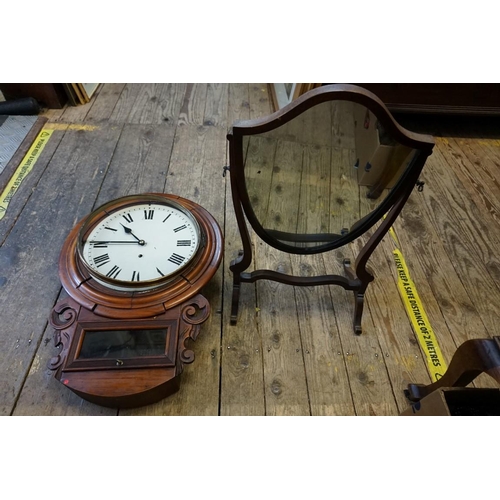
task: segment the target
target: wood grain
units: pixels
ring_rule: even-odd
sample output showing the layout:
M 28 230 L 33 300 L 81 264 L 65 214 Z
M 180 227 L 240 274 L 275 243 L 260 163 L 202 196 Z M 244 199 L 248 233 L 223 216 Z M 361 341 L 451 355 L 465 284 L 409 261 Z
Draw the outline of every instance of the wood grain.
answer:
M 249 86 L 248 84 L 229 84 L 228 97 L 228 108 L 227 125 L 230 126 L 237 120 L 245 120 L 250 119 Z
M 86 121 L 91 122 L 96 122 L 108 120 L 112 114 L 120 98 L 121 94 L 126 86 L 125 84 L 116 84 L 110 83 L 108 84 L 101 84 L 102 88 L 100 90 L 98 95 L 93 97 L 95 100 L 94 104 L 86 115 Z
M 52 158 L 25 210 L 21 214 L 14 229 L 0 249 L 0 267 L 5 270 L 0 302 L 3 324 L 6 334 L 2 336 L 1 344 L 4 354 L 0 361 L 0 371 L 4 374 L 0 383 L 0 412 L 7 415 L 13 411 L 22 386 L 31 382 L 25 379 L 31 367 L 46 327 L 49 313 L 59 293 L 60 285 L 57 269 L 59 254 L 62 244 L 73 225 L 91 210 L 98 189 L 106 172 L 120 134 L 120 127 L 102 127 L 98 134 L 91 131 L 67 131 Z M 20 328 L 19 311 L 23 311 L 22 327 Z M 18 234 L 24 235 L 20 241 Z
M 226 127 L 228 124 L 227 120 L 229 99 L 228 93 L 229 91 L 229 84 L 225 83 L 209 83 L 207 89 L 206 103 L 203 124 L 207 126 L 222 126 Z
M 265 405 L 263 369 L 263 350 L 261 338 L 258 333 L 257 319 L 256 284 L 248 284 L 241 287 L 239 316 L 236 326 L 229 323 L 232 293 L 232 274 L 229 268 L 231 260 L 237 257 L 239 251 L 242 247 L 232 201 L 229 175 L 226 179 L 225 239 L 223 317 L 221 351 L 221 377 L 220 415 L 265 415 Z M 228 124 L 240 119 L 250 118 L 249 93 L 248 85 L 229 84 Z M 253 263 L 249 271 L 253 270 Z
M 168 173 L 169 163 L 173 147 L 175 129 L 167 125 L 146 125 L 126 124 L 123 128 L 120 138 L 116 146 L 116 150 L 101 188 L 96 203 L 96 207 L 121 196 L 150 192 L 163 192 Z
M 2 220 L 0 220 L 0 244 L 1 246 L 16 223 L 21 212 L 25 209 L 30 198 L 33 194 L 51 159 L 58 147 L 65 133 L 65 130 L 59 130 L 53 132 L 43 151 L 38 158 L 31 172 L 26 176 L 9 203 L 7 210 Z M 10 174 L 10 177 L 2 176 L 2 183 L 3 187 L 8 184 L 11 176 L 15 174 L 15 169 L 8 172 L 4 171 L 3 174 Z
M 121 93 L 116 103 L 109 119 L 110 121 L 118 123 L 128 123 L 128 119 L 136 101 L 137 100 L 142 88 L 142 84 L 134 83 L 127 83 Z
M 180 391 L 168 398 L 146 408 L 133 410 L 123 410 L 119 414 L 183 415 L 217 415 L 219 411 L 219 391 L 222 302 L 222 285 L 223 269 L 222 265 L 209 284 L 202 292 L 209 302 L 212 310 L 210 317 L 203 325 L 198 339 L 193 345 L 195 360 L 192 364 L 186 366 L 182 375 Z M 209 211 L 223 228 L 225 199 L 219 195 L 225 188 L 225 180 L 220 173 L 225 160 L 225 130 L 217 127 L 186 126 L 177 129 L 177 131 L 165 188 L 165 192 L 174 193 L 198 203 Z
M 191 83 L 186 85 L 185 96 L 180 109 L 178 121 L 178 125 L 181 126 L 188 124 L 203 125 L 208 88 L 208 84 L 200 83 Z
M 498 288 L 483 257 L 495 259 L 493 252 L 493 247 L 487 248 L 485 238 L 488 233 L 471 231 L 472 222 L 467 210 L 477 213 L 477 207 L 472 207 L 470 201 L 463 196 L 464 188 L 457 184 L 457 180 L 448 175 L 446 184 L 433 172 L 437 170 L 444 172 L 442 156 L 437 150 L 430 159 L 425 173 L 427 182 L 423 192 L 424 203 L 421 204 L 422 215 L 433 224 L 456 271 L 490 335 L 496 331 L 500 318 L 496 297 L 498 293 Z M 479 225 L 483 223 L 475 219 L 474 224 Z M 468 209 L 463 206 L 464 200 L 468 205 Z

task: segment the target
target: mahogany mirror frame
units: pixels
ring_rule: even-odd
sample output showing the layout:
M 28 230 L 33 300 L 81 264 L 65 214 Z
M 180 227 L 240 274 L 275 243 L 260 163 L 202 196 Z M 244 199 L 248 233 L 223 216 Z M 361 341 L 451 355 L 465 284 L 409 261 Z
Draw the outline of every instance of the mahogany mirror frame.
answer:
M 230 269 L 233 274 L 232 308 L 230 322 L 234 325 L 237 321 L 241 283 L 252 283 L 261 279 L 267 279 L 295 286 L 310 286 L 335 284 L 353 292 L 355 300 L 353 323 L 354 333 L 360 334 L 365 291 L 368 285 L 375 277 L 366 267 L 367 261 L 401 211 L 417 182 L 423 167 L 434 146 L 433 137 L 412 132 L 399 125 L 381 100 L 366 89 L 346 83 L 319 87 L 304 94 L 291 103 L 267 117 L 235 122 L 228 133 L 230 163 L 229 168 L 233 204 L 243 248 L 235 259 L 231 261 Z M 276 129 L 313 107 L 327 101 L 347 101 L 360 104 L 369 109 L 393 139 L 403 146 L 414 149 L 415 153 L 407 168 L 390 192 L 377 208 L 353 226 L 348 233 L 333 241 L 321 245 L 308 247 L 291 247 L 274 238 L 262 227 L 253 210 L 246 184 L 244 168 L 244 152 L 243 141 L 244 137 L 260 134 Z M 325 252 L 341 247 L 358 238 L 384 217 L 386 217 L 357 256 L 354 266 L 351 267 L 349 259 L 344 260 L 344 270 L 347 276 L 327 275 L 308 277 L 300 277 L 265 269 L 245 272 L 252 262 L 252 249 L 246 219 L 250 224 L 253 230 L 265 243 L 281 251 L 298 254 L 313 254 Z

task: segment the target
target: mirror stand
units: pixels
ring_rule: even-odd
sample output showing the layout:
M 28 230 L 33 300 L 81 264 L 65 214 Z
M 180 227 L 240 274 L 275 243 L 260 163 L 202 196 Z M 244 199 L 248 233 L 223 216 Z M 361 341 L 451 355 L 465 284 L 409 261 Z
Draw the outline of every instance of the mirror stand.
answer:
M 346 276 L 336 275 L 326 275 L 310 277 L 293 276 L 275 271 L 264 269 L 251 272 L 246 272 L 252 261 L 252 251 L 250 237 L 246 223 L 241 202 L 235 196 L 234 206 L 239 230 L 243 245 L 243 249 L 238 252 L 238 256 L 231 261 L 229 268 L 233 275 L 233 285 L 230 321 L 232 325 L 236 325 L 239 307 L 241 283 L 253 283 L 262 279 L 266 279 L 290 285 L 299 286 L 338 285 L 349 291 L 353 291 L 354 297 L 353 329 L 355 334 L 360 335 L 362 331 L 361 323 L 364 305 L 364 296 L 369 283 L 375 279 L 373 273 L 367 265 L 368 260 L 396 219 L 404 206 L 418 178 L 418 173 L 415 179 L 409 180 L 407 188 L 401 194 L 399 199 L 391 209 L 379 227 L 360 251 L 352 267 L 350 259 L 344 259 L 343 264 L 344 271 Z
M 232 199 L 243 248 L 229 266 L 233 276 L 233 286 L 230 322 L 234 325 L 237 321 L 241 284 L 266 279 L 294 286 L 338 285 L 354 293 L 353 330 L 358 335 L 362 333 L 362 318 L 365 292 L 374 275 L 367 266 L 368 260 L 398 216 L 416 184 L 427 157 L 431 154 L 434 143 L 431 137 L 413 133 L 402 128 L 379 99 L 364 89 L 351 85 L 328 85 L 313 90 L 266 118 L 235 123 L 228 134 Z M 346 245 L 361 236 L 377 223 L 382 221 L 359 253 L 353 265 L 348 258 L 343 261 L 344 275 L 295 276 L 268 269 L 246 272 L 252 262 L 252 248 L 247 221 L 259 238 L 272 247 L 288 253 L 307 255 L 326 252 Z

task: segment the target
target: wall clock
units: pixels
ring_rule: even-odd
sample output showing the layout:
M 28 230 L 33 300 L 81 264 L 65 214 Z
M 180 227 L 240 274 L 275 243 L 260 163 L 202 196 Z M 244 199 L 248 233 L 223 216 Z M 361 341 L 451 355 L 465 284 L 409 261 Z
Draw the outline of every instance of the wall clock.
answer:
M 69 297 L 58 302 L 51 312 L 50 321 L 55 330 L 55 344 L 61 351 L 48 363 L 58 380 L 81 397 L 99 405 L 118 408 L 128 408 L 150 404 L 166 397 L 178 390 L 183 366 L 194 361 L 194 352 L 186 347 L 186 340 L 197 338 L 202 323 L 209 317 L 210 307 L 207 300 L 199 292 L 215 274 L 222 257 L 222 233 L 215 219 L 200 205 L 176 195 L 150 193 L 123 197 L 103 205 L 77 224 L 67 237 L 60 254 L 59 271 L 61 282 Z

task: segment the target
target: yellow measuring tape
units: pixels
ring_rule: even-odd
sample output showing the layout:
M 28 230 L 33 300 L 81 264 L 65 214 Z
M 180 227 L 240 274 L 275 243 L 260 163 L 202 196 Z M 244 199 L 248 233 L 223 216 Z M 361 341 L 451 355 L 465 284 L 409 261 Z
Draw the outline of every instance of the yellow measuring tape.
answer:
M 31 171 L 37 160 L 54 131 L 43 128 L 40 132 L 11 178 L 8 184 L 0 195 L 0 221 L 4 217 L 8 206 L 13 196 L 18 189 L 22 182 Z
M 389 232 L 397 248 L 393 252 L 398 275 L 398 289 L 417 338 L 426 358 L 429 371 L 433 381 L 439 380 L 444 374 L 447 368 L 437 340 L 417 291 L 416 287 L 410 276 L 405 260 L 400 250 L 400 245 L 395 232 L 391 226 Z

